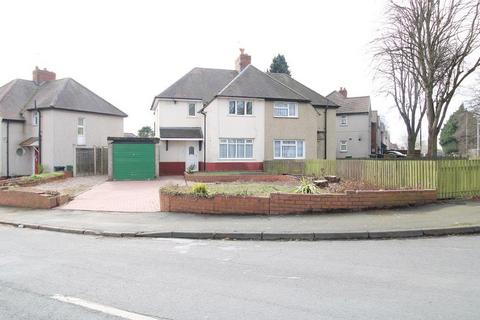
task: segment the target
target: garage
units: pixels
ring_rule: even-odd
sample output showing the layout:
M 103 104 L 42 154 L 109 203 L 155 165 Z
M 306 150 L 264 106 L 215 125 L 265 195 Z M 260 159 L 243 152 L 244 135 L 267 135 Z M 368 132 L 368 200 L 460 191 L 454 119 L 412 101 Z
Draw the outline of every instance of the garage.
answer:
M 109 165 L 109 179 L 118 181 L 125 180 L 154 180 L 158 175 L 157 165 L 158 161 L 157 150 L 158 138 L 128 138 L 122 137 L 118 138 L 112 137 L 108 137 L 109 145 L 110 160 Z

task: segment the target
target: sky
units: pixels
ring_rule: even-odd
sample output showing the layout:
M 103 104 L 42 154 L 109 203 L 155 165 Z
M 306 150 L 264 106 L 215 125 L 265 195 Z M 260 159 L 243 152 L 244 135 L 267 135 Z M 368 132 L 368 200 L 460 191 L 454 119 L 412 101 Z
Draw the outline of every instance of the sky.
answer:
M 18 0 L 2 1 L 0 25 L 2 44 L 0 48 L 0 86 L 16 78 L 31 79 L 31 73 L 35 66 L 57 72 L 57 78 L 72 77 L 129 115 L 125 122 L 125 132 L 136 132 L 144 125 L 153 126 L 153 116 L 150 109 L 153 98 L 194 67 L 203 67 L 233 69 L 240 47 L 252 56 L 252 64 L 262 70 L 268 68 L 274 56 L 280 53 L 285 56 L 294 78 L 324 95 L 343 87 L 347 88 L 349 96 L 372 96 L 372 109 L 378 110 L 390 131 L 393 142 L 402 143 L 405 138 L 404 127 L 392 103 L 379 92 L 380 85 L 374 79 L 371 44 L 382 25 L 386 0 L 284 1 L 221 1 L 205 0 L 179 1 L 141 0 L 133 1 L 85 0 L 79 1 Z M 459 106 L 460 96 L 452 106 L 451 112 Z

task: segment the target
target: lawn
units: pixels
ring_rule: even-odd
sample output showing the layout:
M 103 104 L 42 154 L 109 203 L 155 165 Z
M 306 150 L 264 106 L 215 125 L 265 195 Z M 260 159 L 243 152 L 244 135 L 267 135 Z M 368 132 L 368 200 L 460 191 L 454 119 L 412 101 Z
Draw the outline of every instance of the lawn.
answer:
M 272 193 L 278 192 L 289 193 L 294 192 L 295 185 L 282 183 L 264 183 L 260 182 L 254 183 L 243 183 L 239 182 L 237 183 L 215 183 L 205 184 L 210 195 L 218 194 L 225 195 L 240 195 L 247 196 L 251 195 L 260 196 L 267 196 Z M 162 192 L 174 194 L 193 194 L 192 187 L 193 184 L 189 186 L 167 186 L 162 188 Z
M 206 176 L 217 176 L 236 175 L 262 175 L 265 173 L 262 171 L 205 171 L 200 171 L 192 173 L 193 175 Z

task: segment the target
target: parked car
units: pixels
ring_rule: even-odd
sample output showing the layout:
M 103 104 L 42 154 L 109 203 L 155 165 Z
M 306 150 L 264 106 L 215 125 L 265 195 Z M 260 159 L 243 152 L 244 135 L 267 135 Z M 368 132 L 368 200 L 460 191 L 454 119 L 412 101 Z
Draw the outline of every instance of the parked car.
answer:
M 406 158 L 406 155 L 398 151 L 390 150 L 391 151 L 387 151 L 386 150 L 385 155 L 389 155 L 390 157 L 397 158 Z

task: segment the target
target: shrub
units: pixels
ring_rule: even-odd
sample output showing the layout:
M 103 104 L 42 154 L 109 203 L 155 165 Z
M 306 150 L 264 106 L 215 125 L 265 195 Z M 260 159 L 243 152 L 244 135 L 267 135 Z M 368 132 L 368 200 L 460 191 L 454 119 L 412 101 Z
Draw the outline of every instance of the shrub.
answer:
M 189 174 L 193 173 L 196 168 L 197 167 L 193 164 L 189 166 L 186 170 L 187 173 Z
M 298 193 L 307 194 L 311 194 L 318 193 L 318 188 L 313 182 L 308 179 L 304 177 L 303 176 L 300 180 L 300 185 L 296 187 L 295 192 Z
M 209 193 L 207 188 L 206 184 L 202 183 L 195 183 L 192 187 L 192 191 L 195 195 L 202 196 L 208 196 Z

